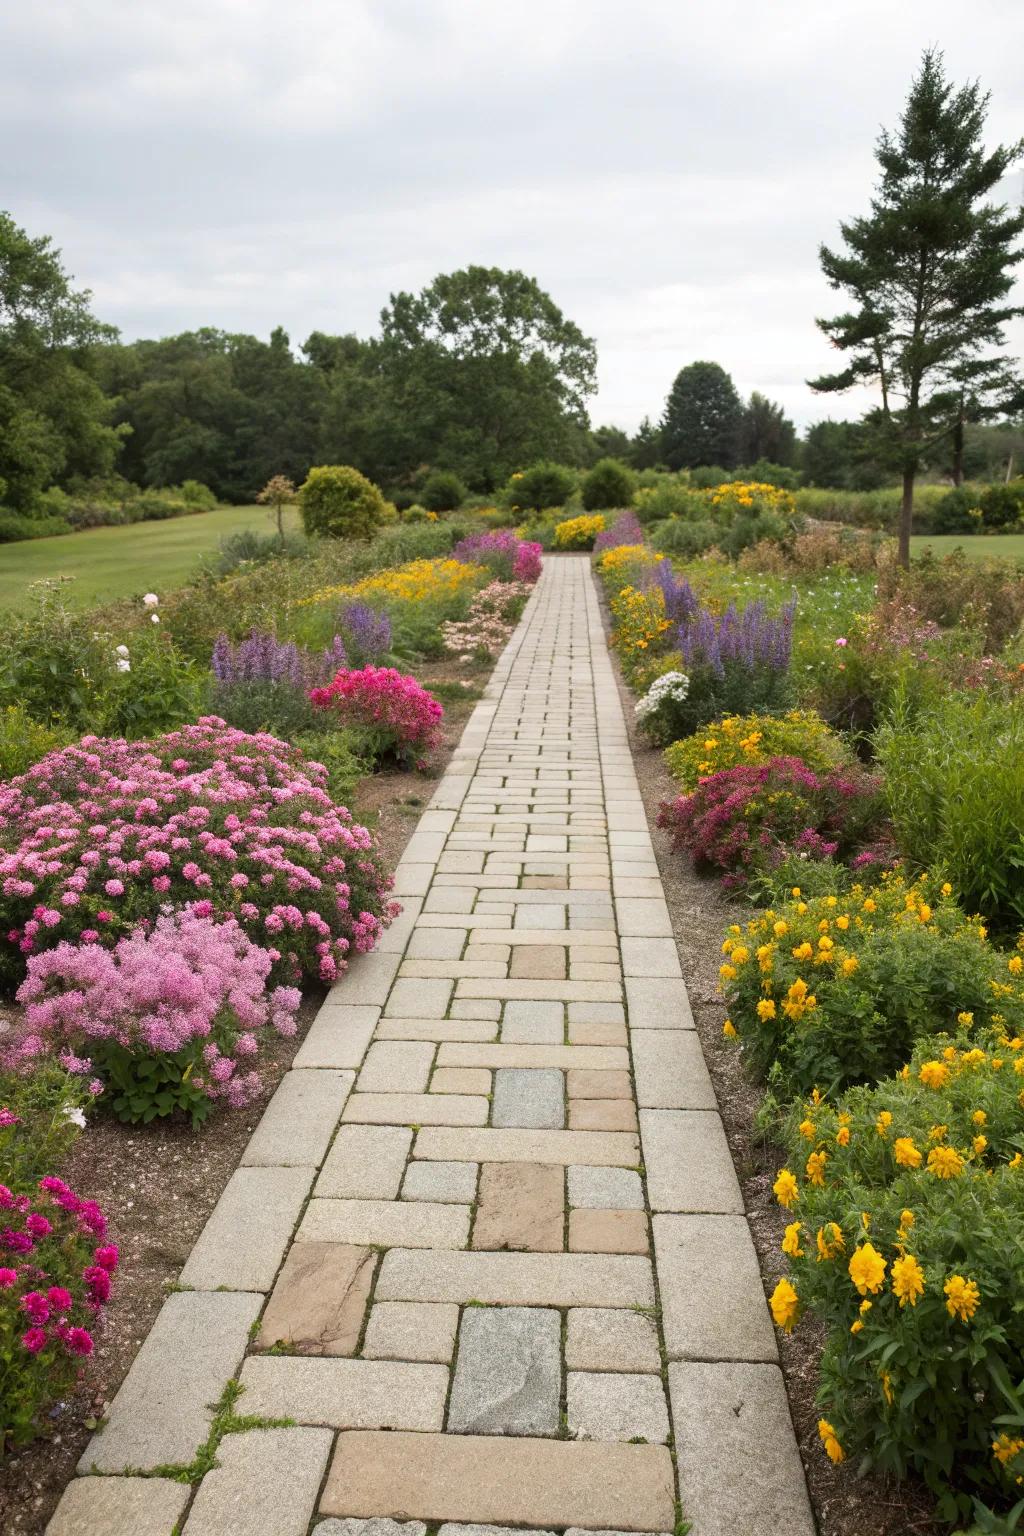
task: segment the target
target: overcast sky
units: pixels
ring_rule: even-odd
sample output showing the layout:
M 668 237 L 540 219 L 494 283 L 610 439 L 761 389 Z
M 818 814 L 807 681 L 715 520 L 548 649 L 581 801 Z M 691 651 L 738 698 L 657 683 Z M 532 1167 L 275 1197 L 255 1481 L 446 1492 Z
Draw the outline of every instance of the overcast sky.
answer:
M 313 329 L 370 334 L 389 293 L 471 263 L 523 268 L 598 343 L 600 387 L 591 419 L 634 428 L 646 412 L 657 418 L 678 367 L 699 357 L 720 361 L 745 394 L 755 387 L 781 401 L 799 423 L 860 411 L 862 401 L 815 398 L 803 381 L 833 364 L 813 317 L 842 307 L 819 276 L 817 245 L 835 240 L 838 220 L 867 210 L 878 127 L 895 123 L 923 46 L 938 43 L 956 80 L 977 77 L 991 90 L 990 143 L 1024 133 L 1024 0 L 828 0 L 173 0 L 8 0 L 0 6 L 2 206 L 33 233 L 51 233 L 78 282 L 93 289 L 96 311 L 130 339 L 210 325 L 264 335 L 282 323 L 297 347 Z M 1004 192 L 1020 200 L 1019 173 Z

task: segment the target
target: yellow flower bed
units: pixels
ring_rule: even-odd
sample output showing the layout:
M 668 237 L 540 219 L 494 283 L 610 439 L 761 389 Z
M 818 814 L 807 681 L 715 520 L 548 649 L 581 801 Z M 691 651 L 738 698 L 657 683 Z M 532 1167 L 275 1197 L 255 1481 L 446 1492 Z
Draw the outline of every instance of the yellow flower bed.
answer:
M 298 604 L 302 606 L 346 599 L 362 599 L 368 601 L 411 603 L 447 599 L 476 588 L 487 574 L 483 567 L 446 558 L 416 560 L 374 574 L 354 583 L 322 588 Z
M 798 756 L 816 773 L 825 773 L 849 760 L 849 752 L 816 711 L 793 710 L 782 716 L 753 715 L 724 717 L 666 748 L 665 759 L 668 769 L 686 791 L 693 790 L 701 779 L 744 763 L 758 766 L 777 756 Z
M 555 526 L 553 540 L 555 548 L 579 550 L 591 549 L 598 534 L 604 531 L 607 519 L 601 514 L 581 515 L 561 522 Z
M 610 587 L 634 582 L 641 571 L 652 568 L 665 559 L 664 555 L 654 553 L 644 545 L 629 544 L 616 546 L 601 553 L 596 559 L 596 570 L 603 581 Z
M 754 510 L 774 513 L 780 516 L 793 516 L 796 511 L 795 499 L 789 491 L 766 483 L 758 482 L 729 482 L 718 485 L 708 493 L 712 508 L 718 513 L 732 516 L 740 512 Z
M 613 624 L 612 643 L 620 654 L 623 666 L 627 673 L 644 662 L 671 625 L 665 615 L 664 596 L 659 586 L 646 591 L 627 585 L 610 599 Z

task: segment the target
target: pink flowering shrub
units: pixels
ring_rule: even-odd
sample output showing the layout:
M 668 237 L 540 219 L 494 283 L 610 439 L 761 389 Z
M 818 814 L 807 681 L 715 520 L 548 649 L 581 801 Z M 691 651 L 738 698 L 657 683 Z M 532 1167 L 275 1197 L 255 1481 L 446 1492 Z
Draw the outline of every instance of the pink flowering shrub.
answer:
M 28 974 L 16 996 L 26 1006 L 23 1026 L 10 1038 L 3 1065 L 22 1071 L 42 1058 L 56 1058 L 66 1070 L 91 1078 L 119 1119 L 136 1124 L 183 1109 L 198 1126 L 218 1099 L 239 1108 L 253 1101 L 262 1087 L 256 1064 L 270 1026 L 281 1035 L 294 1035 L 300 994 L 295 987 L 266 988 L 274 964 L 269 951 L 251 942 L 232 916 L 220 922 L 197 914 L 197 904 L 159 916 L 151 928 L 146 920 L 109 950 L 97 944 L 64 942 L 29 959 Z
M 443 709 L 440 703 L 411 676 L 392 668 L 368 666 L 359 670 L 341 669 L 326 687 L 313 689 L 309 696 L 314 706 L 330 711 L 342 725 L 360 729 L 375 760 L 390 758 L 422 765 L 425 754 L 439 744 Z
M 21 980 L 28 957 L 67 941 L 112 946 L 144 919 L 153 924 L 165 908 L 192 905 L 196 917 L 233 917 L 255 943 L 268 944 L 276 981 L 315 977 L 330 983 L 346 970 L 348 953 L 369 950 L 398 907 L 385 900 L 390 883 L 378 864 L 371 833 L 327 795 L 325 768 L 267 734 L 249 735 L 209 716 L 176 732 L 134 743 L 93 737 L 46 757 L 24 774 L 0 786 L 0 967 L 9 981 Z
M 674 831 L 674 848 L 687 850 L 697 865 L 723 871 L 722 884 L 728 889 L 742 889 L 753 876 L 793 853 L 814 860 L 849 857 L 876 829 L 881 817 L 881 781 L 857 769 L 840 767 L 818 775 L 797 757 L 776 757 L 761 765 L 740 764 L 703 778 L 692 792 L 660 807 L 658 824 Z
M 117 1246 L 103 1242 L 107 1221 L 97 1203 L 79 1198 L 60 1178 L 45 1175 L 31 1193 L 18 1193 L 0 1183 L 0 1458 L 8 1446 L 23 1444 L 39 1431 L 41 1412 L 75 1384 L 83 1359 L 93 1353 L 95 1329 L 109 1298 L 118 1261 Z
M 474 595 L 466 621 L 447 621 L 441 625 L 441 635 L 446 650 L 458 654 L 464 661 L 477 657 L 495 657 L 505 646 L 531 591 L 526 583 L 493 581 Z
M 513 581 L 532 584 L 540 577 L 542 566 L 542 547 L 539 543 L 521 540 L 509 529 L 472 534 L 461 540 L 453 549 L 453 558 L 464 563 L 486 566 L 497 580 L 505 582 Z

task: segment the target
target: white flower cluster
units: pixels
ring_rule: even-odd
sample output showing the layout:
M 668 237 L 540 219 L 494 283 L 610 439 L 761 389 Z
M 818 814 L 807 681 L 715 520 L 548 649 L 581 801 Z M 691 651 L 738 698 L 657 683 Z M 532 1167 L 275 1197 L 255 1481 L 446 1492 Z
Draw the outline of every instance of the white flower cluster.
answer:
M 667 701 L 682 702 L 687 698 L 689 687 L 689 679 L 686 674 L 678 671 L 669 671 L 659 677 L 653 682 L 648 691 L 635 705 L 635 714 L 638 720 L 644 720 L 657 713 L 661 706 Z

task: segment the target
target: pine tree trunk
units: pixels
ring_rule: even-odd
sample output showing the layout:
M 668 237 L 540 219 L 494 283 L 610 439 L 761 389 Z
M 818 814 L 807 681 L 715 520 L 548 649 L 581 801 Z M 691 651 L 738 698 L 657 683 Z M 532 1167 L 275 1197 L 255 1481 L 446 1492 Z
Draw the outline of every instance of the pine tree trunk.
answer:
M 913 517 L 914 490 L 916 474 L 916 467 L 907 467 L 903 473 L 902 497 L 899 526 L 898 562 L 904 568 L 909 568 L 910 560 L 910 541 Z

